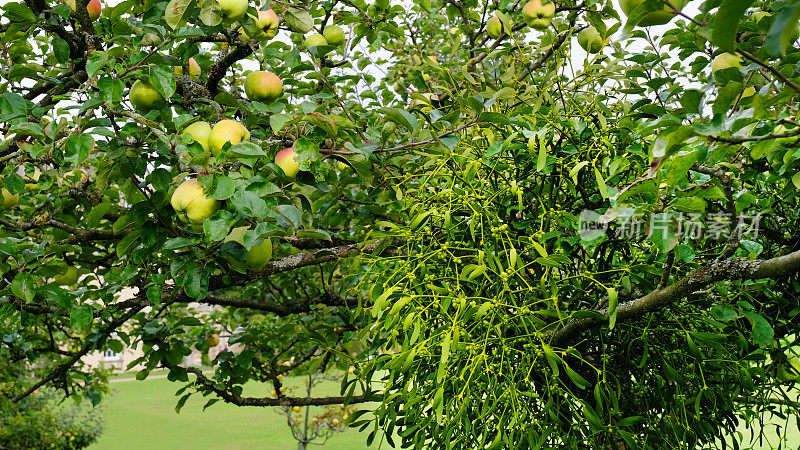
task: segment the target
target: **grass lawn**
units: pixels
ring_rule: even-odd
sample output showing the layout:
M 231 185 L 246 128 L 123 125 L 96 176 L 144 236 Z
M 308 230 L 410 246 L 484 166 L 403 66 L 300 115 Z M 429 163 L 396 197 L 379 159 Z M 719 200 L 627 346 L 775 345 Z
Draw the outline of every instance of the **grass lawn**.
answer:
M 182 384 L 162 379 L 150 379 L 143 381 L 127 381 L 110 384 L 115 394 L 105 401 L 105 430 L 97 443 L 89 448 L 93 450 L 113 449 L 117 450 L 134 449 L 139 450 L 162 449 L 296 449 L 297 445 L 282 415 L 274 408 L 239 407 L 218 402 L 203 412 L 202 407 L 207 399 L 200 396 L 193 396 L 182 409 L 180 414 L 176 414 L 174 408 L 178 398 L 173 395 Z M 353 450 L 366 449 L 365 441 L 367 436 L 353 429 L 332 436 L 323 448 L 337 450 Z M 318 387 L 320 395 L 338 395 L 338 384 L 331 383 Z M 246 395 L 262 395 L 254 385 Z M 287 384 L 298 384 L 301 380 L 290 380 Z M 377 442 L 372 448 L 379 448 Z

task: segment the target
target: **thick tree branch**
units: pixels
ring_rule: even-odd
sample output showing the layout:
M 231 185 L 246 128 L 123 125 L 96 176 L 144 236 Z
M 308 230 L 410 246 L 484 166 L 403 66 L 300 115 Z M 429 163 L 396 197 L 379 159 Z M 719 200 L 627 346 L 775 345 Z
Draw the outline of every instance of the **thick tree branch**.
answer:
M 767 278 L 773 279 L 800 272 L 800 250 L 789 254 L 767 260 L 748 260 L 737 258 L 712 262 L 692 272 L 678 282 L 634 300 L 619 305 L 616 310 L 617 323 L 664 307 L 716 282 L 726 280 L 751 280 Z M 604 319 L 589 318 L 569 321 L 562 327 L 550 333 L 545 337 L 555 345 L 563 346 L 572 341 L 580 332 L 607 322 L 609 314 L 608 308 L 596 311 L 603 315 Z
M 232 50 L 221 56 L 210 69 L 207 81 L 206 86 L 212 98 L 220 92 L 219 83 L 224 77 L 228 69 L 236 62 L 249 56 L 253 51 L 251 46 L 247 45 L 235 45 Z

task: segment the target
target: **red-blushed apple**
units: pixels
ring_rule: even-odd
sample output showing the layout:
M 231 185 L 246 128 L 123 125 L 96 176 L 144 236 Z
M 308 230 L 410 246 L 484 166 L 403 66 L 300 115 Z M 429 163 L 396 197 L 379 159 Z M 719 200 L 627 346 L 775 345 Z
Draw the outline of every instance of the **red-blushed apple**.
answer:
M 265 266 L 271 260 L 273 248 L 271 240 L 267 236 L 263 242 L 247 250 L 247 255 L 244 263 L 237 261 L 232 261 L 232 264 L 236 267 L 247 270 L 250 269 L 259 269 Z M 232 229 L 228 236 L 224 240 L 224 242 L 232 241 L 240 243 L 244 247 L 243 239 L 245 232 L 249 229 L 248 225 Z
M 276 13 L 271 9 L 264 11 L 259 11 L 258 16 L 255 20 L 256 28 L 259 30 L 254 38 L 260 40 L 268 40 L 274 38 L 278 31 L 279 19 Z
M 199 143 L 205 151 L 209 151 L 209 138 L 211 131 L 211 125 L 207 122 L 203 121 L 199 121 L 191 124 L 184 129 L 184 133 L 191 135 L 195 141 Z
M 215 333 L 211 335 L 206 338 L 209 347 L 214 347 L 220 344 L 220 339 L 219 335 Z
M 134 108 L 142 112 L 146 112 L 159 106 L 164 102 L 164 99 L 160 93 L 147 80 L 138 80 L 133 83 L 129 93 L 129 99 Z
M 283 171 L 287 177 L 294 178 L 299 171 L 300 165 L 296 158 L 298 155 L 293 146 L 278 152 L 275 158 L 275 162 Z
M 87 5 L 87 10 L 90 20 L 97 20 L 101 15 L 102 6 L 100 0 L 90 0 Z
M 201 74 L 201 69 L 199 65 L 193 57 L 188 59 L 189 73 L 189 78 L 193 81 L 197 81 Z M 175 66 L 173 70 L 174 73 L 179 76 L 183 76 L 183 66 Z
M 328 45 L 339 46 L 345 43 L 345 36 L 342 28 L 336 25 L 330 25 L 325 27 L 323 31 L 323 36 L 328 44 Z
M 19 194 L 11 194 L 4 186 L 0 190 L 0 204 L 5 208 L 11 208 L 17 205 L 19 198 Z
M 208 141 L 209 147 L 213 155 L 216 156 L 221 152 L 225 144 L 229 142 L 233 145 L 250 140 L 250 131 L 242 124 L 233 120 L 225 119 L 216 123 L 211 130 Z
M 180 220 L 190 224 L 195 231 L 201 231 L 203 222 L 214 214 L 220 208 L 221 204 L 218 200 L 207 197 L 204 191 L 204 186 L 196 179 L 190 179 L 183 182 L 174 192 L 171 198 L 171 205 L 176 212 Z
M 550 25 L 552 17 L 554 16 L 556 8 L 555 4 L 552 2 L 545 3 L 541 0 L 531 0 L 525 4 L 522 10 L 523 17 L 529 27 L 539 30 L 544 30 Z
M 88 15 L 91 20 L 96 20 L 100 17 L 101 13 L 102 7 L 100 0 L 90 0 L 87 5 L 87 9 Z M 65 3 L 69 6 L 72 11 L 76 11 L 76 0 L 65 0 Z
M 280 78 L 271 72 L 265 71 L 254 71 L 247 75 L 245 82 L 245 93 L 249 99 L 262 101 L 270 103 L 276 100 L 282 93 L 282 82 Z

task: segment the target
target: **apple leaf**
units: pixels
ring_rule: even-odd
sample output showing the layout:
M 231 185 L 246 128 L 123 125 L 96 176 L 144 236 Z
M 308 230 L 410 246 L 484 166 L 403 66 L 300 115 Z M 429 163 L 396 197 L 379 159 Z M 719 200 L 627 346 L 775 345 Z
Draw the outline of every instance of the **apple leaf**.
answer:
M 187 295 L 195 299 L 201 300 L 208 294 L 208 288 L 210 272 L 207 268 L 198 262 L 194 262 L 189 268 L 186 273 L 183 282 L 184 289 Z
M 722 49 L 728 52 L 735 52 L 735 39 L 740 21 L 748 7 L 752 4 L 753 0 L 723 0 L 716 15 L 712 35 L 712 42 Z
M 252 217 L 263 218 L 267 213 L 267 206 L 265 201 L 259 197 L 256 193 L 248 191 L 237 191 L 229 200 L 236 210 L 247 217 Z
M 184 16 L 189 6 L 194 0 L 171 0 L 165 10 L 165 21 L 172 29 L 176 29 L 184 23 L 185 23 Z
M 302 33 L 306 33 L 312 29 L 314 21 L 310 13 L 303 9 L 285 6 L 285 12 L 284 19 L 287 26 L 293 30 Z
M 162 96 L 165 100 L 169 100 L 176 91 L 176 83 L 174 75 L 170 66 L 150 65 L 149 70 L 149 79 L 152 85 Z
M 746 317 L 750 322 L 752 327 L 751 331 L 751 335 L 753 342 L 762 348 L 768 347 L 772 343 L 774 336 L 774 330 L 766 319 L 757 313 L 750 311 L 742 311 L 742 315 Z
M 281 131 L 286 124 L 292 120 L 292 116 L 285 114 L 275 114 L 270 117 L 270 125 L 273 131 L 273 133 L 277 133 Z
M 380 109 L 387 117 L 391 121 L 404 127 L 413 133 L 417 131 L 418 127 L 417 119 L 410 113 L 401 109 L 388 107 L 384 107 Z
M 69 136 L 64 146 L 65 154 L 65 159 L 71 162 L 75 165 L 79 165 L 85 161 L 94 146 L 95 142 L 91 135 L 87 134 L 76 135 L 74 134 Z
M 219 25 L 222 21 L 221 9 L 217 0 L 201 0 L 201 10 L 198 18 L 207 26 L 214 26 Z
M 72 309 L 70 312 L 70 316 L 71 326 L 78 329 L 81 329 L 87 326 L 92 322 L 93 316 L 91 308 L 88 306 L 84 305 Z
M 796 28 L 797 24 L 800 19 L 800 0 L 794 0 L 787 3 L 777 14 L 772 26 L 767 35 L 766 44 L 766 48 L 769 53 L 774 56 L 782 56 L 789 45 L 791 37 L 796 33 Z
M 203 222 L 203 228 L 205 236 L 212 242 L 220 241 L 227 236 L 229 227 L 236 221 L 236 216 L 235 214 L 225 210 L 219 210 L 214 215 Z
M 278 213 L 278 223 L 286 228 L 292 227 L 296 228 L 301 225 L 302 215 L 301 211 L 293 205 L 284 204 L 276 206 L 275 209 Z

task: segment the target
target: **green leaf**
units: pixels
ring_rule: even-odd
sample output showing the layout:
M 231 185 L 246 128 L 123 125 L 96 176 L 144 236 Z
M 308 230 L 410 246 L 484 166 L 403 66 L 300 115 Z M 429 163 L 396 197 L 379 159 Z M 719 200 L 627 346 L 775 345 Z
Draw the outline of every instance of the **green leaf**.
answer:
M 207 219 L 203 223 L 203 228 L 205 236 L 212 242 L 222 241 L 227 236 L 230 226 L 234 224 L 236 220 L 236 215 L 233 213 L 226 210 L 221 210 L 216 212 L 213 216 Z
M 176 91 L 176 82 L 174 74 L 170 66 L 150 65 L 149 68 L 149 78 L 151 83 L 162 96 L 166 100 L 168 101 Z
M 598 168 L 594 166 L 594 171 L 599 191 L 604 200 L 608 198 L 608 192 L 606 184 L 604 179 Z
M 402 109 L 388 107 L 384 107 L 380 109 L 387 117 L 390 121 L 400 125 L 412 132 L 416 132 L 418 128 L 418 123 L 414 115 Z
M 437 375 L 436 380 L 437 384 L 441 384 L 444 377 L 446 373 L 447 366 L 447 362 L 449 358 L 450 354 L 451 337 L 451 333 L 449 331 L 445 334 L 442 346 L 442 351 L 440 360 L 439 365 L 437 371 Z
M 250 191 L 236 191 L 229 199 L 230 204 L 232 204 L 237 211 L 248 217 L 262 218 L 266 216 L 267 212 L 267 203 L 255 193 Z
M 35 295 L 36 283 L 34 277 L 29 272 L 18 272 L 14 277 L 10 287 L 13 294 L 20 299 L 29 302 L 33 300 Z
M 730 305 L 714 305 L 710 310 L 711 316 L 715 319 L 722 322 L 729 322 L 738 318 L 739 317 L 735 309 Z
M 278 223 L 283 226 L 288 228 L 289 227 L 297 228 L 301 226 L 302 215 L 301 211 L 293 205 L 283 204 L 275 207 L 275 210 L 279 213 Z
M 103 202 L 93 207 L 91 211 L 86 215 L 85 220 L 86 224 L 90 227 L 93 228 L 97 227 L 105 214 L 109 212 L 115 208 L 115 204 L 107 202 Z
M 510 119 L 505 115 L 500 113 L 492 112 L 486 112 L 486 111 L 479 114 L 478 121 L 480 123 L 486 122 L 487 123 L 493 123 L 499 125 L 511 125 Z
M 746 317 L 751 323 L 752 328 L 751 331 L 751 336 L 754 343 L 762 348 L 766 348 L 770 346 L 774 338 L 774 330 L 769 323 L 763 316 L 751 311 L 743 311 L 742 315 Z
M 210 272 L 206 267 L 196 263 L 189 268 L 185 275 L 183 285 L 187 295 L 191 297 L 199 300 L 203 299 L 207 295 Z
M 186 13 L 187 9 L 193 0 L 171 0 L 165 10 L 165 21 L 173 30 L 185 23 L 184 16 Z
M 93 148 L 95 143 L 91 135 L 87 133 L 78 135 L 73 134 L 68 137 L 64 145 L 65 155 L 65 159 L 77 166 L 82 164 L 86 159 Z
M 767 35 L 766 44 L 767 52 L 774 56 L 780 56 L 784 54 L 791 42 L 790 40 L 797 32 L 796 28 L 800 17 L 800 0 L 791 0 L 778 12 L 772 25 Z
M 723 0 L 715 16 L 713 32 L 712 33 L 712 42 L 722 49 L 728 52 L 735 52 L 735 40 L 737 33 L 739 23 L 745 12 L 753 2 L 753 0 Z
M 285 10 L 284 21 L 289 28 L 300 33 L 306 33 L 313 29 L 314 22 L 310 13 L 306 10 L 289 6 L 284 6 Z
M 90 307 L 86 305 L 82 305 L 74 308 L 70 312 L 70 319 L 72 327 L 78 329 L 82 329 L 86 327 L 91 323 L 93 319 L 93 315 L 92 311 Z
M 201 0 L 201 10 L 198 18 L 207 26 L 214 26 L 219 25 L 222 21 L 222 15 L 220 6 L 218 0 Z
M 266 158 L 266 154 L 259 145 L 251 142 L 241 142 L 230 147 L 226 155 L 226 159 L 231 160 L 238 160 L 251 167 L 258 158 Z
M 232 196 L 235 191 L 236 186 L 234 181 L 231 177 L 217 175 L 213 177 L 211 184 L 208 189 L 210 197 L 217 200 L 225 200 Z
M 616 321 L 617 315 L 618 296 L 618 292 L 616 288 L 607 288 L 608 298 L 608 305 L 609 325 L 609 329 L 613 330 Z
M 273 133 L 277 133 L 281 131 L 286 124 L 293 119 L 291 115 L 285 114 L 275 114 L 270 117 L 270 125 L 273 131 Z

